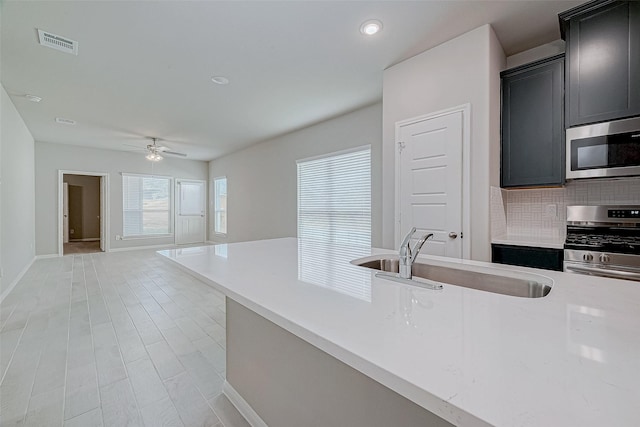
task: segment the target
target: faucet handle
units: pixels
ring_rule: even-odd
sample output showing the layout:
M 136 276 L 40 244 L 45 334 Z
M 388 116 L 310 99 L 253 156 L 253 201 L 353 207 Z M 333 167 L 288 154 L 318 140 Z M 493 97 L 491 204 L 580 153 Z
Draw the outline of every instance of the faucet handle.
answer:
M 428 239 L 434 237 L 433 233 L 425 233 L 416 243 L 413 248 L 411 252 L 412 252 L 412 257 L 415 259 L 425 243 Z

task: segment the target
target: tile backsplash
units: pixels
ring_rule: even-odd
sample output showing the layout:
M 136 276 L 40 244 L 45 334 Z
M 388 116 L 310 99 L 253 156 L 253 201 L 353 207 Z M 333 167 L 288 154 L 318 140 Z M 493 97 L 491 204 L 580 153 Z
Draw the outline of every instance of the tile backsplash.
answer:
M 491 235 L 492 237 L 502 236 L 507 234 L 506 211 L 504 205 L 503 189 L 495 187 L 491 187 L 490 203 L 491 213 Z
M 491 211 L 492 237 L 497 237 L 505 234 L 517 236 L 529 236 L 541 238 L 564 239 L 566 222 L 566 207 L 572 205 L 580 205 L 633 204 L 640 205 L 640 178 L 629 178 L 627 179 L 591 180 L 571 181 L 562 188 L 507 190 L 503 190 L 493 187 L 491 191 Z

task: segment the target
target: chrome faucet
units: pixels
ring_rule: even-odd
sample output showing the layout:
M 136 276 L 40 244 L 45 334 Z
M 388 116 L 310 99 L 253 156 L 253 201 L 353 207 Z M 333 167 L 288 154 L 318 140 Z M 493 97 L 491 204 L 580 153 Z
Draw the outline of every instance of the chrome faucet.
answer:
M 414 261 L 427 239 L 433 237 L 433 233 L 428 233 L 422 236 L 415 245 L 411 249 L 410 241 L 417 229 L 414 226 L 405 237 L 399 248 L 399 274 L 401 278 L 408 279 L 412 279 L 412 266 Z

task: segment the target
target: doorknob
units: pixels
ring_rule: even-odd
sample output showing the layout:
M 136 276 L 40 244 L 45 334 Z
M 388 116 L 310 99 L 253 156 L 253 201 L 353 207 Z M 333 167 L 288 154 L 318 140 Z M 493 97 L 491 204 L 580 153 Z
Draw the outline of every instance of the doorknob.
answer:
M 452 239 L 456 239 L 458 236 L 459 235 L 455 232 L 450 232 L 448 235 L 448 237 Z

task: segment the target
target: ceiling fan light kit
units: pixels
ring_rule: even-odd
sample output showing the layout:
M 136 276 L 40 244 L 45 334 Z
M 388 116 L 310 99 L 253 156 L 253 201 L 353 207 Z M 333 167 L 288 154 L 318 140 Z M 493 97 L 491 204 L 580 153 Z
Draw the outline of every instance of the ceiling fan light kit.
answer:
M 144 157 L 149 160 L 155 162 L 161 161 L 163 158 L 160 154 L 153 152 L 151 152 Z
M 145 158 L 150 161 L 155 162 L 161 161 L 165 157 L 162 155 L 168 155 L 182 157 L 187 157 L 187 155 L 183 153 L 171 151 L 168 147 L 159 145 L 157 143 L 158 138 L 153 137 L 149 137 L 153 144 L 149 144 L 144 148 L 139 148 L 139 149 L 147 152 Z

